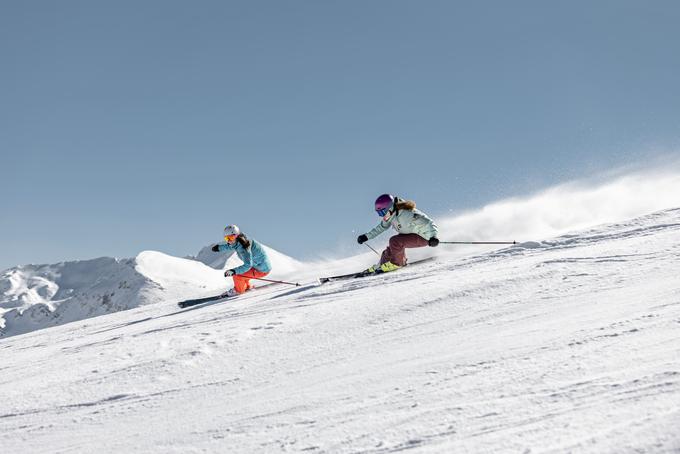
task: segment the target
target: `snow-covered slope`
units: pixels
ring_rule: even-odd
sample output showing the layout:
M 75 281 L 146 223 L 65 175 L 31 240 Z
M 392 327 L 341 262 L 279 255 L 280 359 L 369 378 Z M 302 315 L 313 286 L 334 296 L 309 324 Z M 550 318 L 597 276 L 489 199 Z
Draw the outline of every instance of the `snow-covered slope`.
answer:
M 139 306 L 179 298 L 194 298 L 224 291 L 232 282 L 223 278 L 221 271 L 239 265 L 240 261 L 229 253 L 214 253 L 207 245 L 194 257 L 182 259 L 151 251 L 143 252 L 133 259 L 100 258 L 93 260 L 34 266 L 29 264 L 0 272 L 0 338 Z M 528 241 L 552 236 L 598 224 L 609 223 L 668 207 L 680 206 L 680 171 L 675 163 L 664 168 L 635 172 L 598 182 L 573 182 L 553 187 L 524 198 L 507 199 L 483 207 L 479 210 L 437 218 L 442 238 L 462 241 L 495 239 Z M 321 273 L 347 273 L 366 266 L 376 259 L 372 252 L 337 260 L 328 260 L 305 264 L 265 246 L 273 266 L 272 279 L 313 279 Z M 432 253 L 450 259 L 492 249 L 478 246 L 471 247 L 459 246 L 454 249 L 416 250 L 409 253 L 413 260 Z M 385 245 L 389 234 L 370 242 L 378 249 Z
M 268 287 L 235 300 L 178 310 L 174 299 L 0 340 L 0 444 L 5 452 L 157 452 L 161 453 L 230 452 L 381 453 L 407 451 L 422 453 L 479 452 L 679 452 L 680 441 L 680 209 L 659 212 L 639 218 L 471 256 L 448 257 L 381 276 L 300 288 Z M 169 279 L 182 262 L 163 261 L 169 268 L 159 274 L 175 283 L 181 276 L 191 285 L 201 286 L 188 269 Z M 137 271 L 157 267 L 155 253 L 137 259 Z
M 0 337 L 5 337 L 83 319 L 163 301 L 169 298 L 189 298 L 198 295 L 219 293 L 227 289 L 230 281 L 223 278 L 222 269 L 240 263 L 236 257 L 212 253 L 214 261 L 207 266 L 200 261 L 178 258 L 154 251 L 144 251 L 133 259 L 98 258 L 93 260 L 66 262 L 53 265 L 28 265 L 12 268 L 0 274 Z M 276 270 L 271 276 L 284 276 L 300 267 L 300 263 L 266 246 Z

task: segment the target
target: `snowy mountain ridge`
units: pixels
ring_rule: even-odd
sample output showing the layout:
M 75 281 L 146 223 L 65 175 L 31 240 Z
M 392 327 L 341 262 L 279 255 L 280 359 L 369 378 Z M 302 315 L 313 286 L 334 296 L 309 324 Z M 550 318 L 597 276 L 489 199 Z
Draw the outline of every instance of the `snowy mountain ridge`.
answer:
M 143 291 L 153 286 L 152 282 L 136 271 L 134 259 L 119 260 L 112 258 L 104 257 L 96 259 L 83 261 L 65 262 L 54 265 L 27 265 L 6 270 L 0 277 L 0 337 L 28 332 L 33 330 L 139 306 Z
M 226 290 L 226 281 L 220 270 L 238 262 L 237 258 L 226 252 L 205 254 L 205 247 L 195 260 L 178 258 L 154 251 L 145 251 L 131 259 L 119 259 L 104 257 L 91 260 L 64 262 L 53 265 L 24 265 L 7 270 L 0 275 L 0 337 L 5 337 L 145 305 L 164 301 L 170 293 L 173 298 L 190 297 L 208 292 L 217 293 Z M 293 270 L 300 263 L 272 249 L 267 248 L 272 261 L 280 269 Z

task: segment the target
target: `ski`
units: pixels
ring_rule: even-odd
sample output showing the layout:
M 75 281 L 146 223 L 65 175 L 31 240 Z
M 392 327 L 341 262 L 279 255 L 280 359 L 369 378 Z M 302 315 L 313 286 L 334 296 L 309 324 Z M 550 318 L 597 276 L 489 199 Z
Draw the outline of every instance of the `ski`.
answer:
M 234 299 L 241 295 L 227 296 L 225 292 L 219 295 L 211 296 L 200 298 L 181 301 L 177 303 L 180 308 L 184 308 L 196 305 L 205 303 L 210 302 L 229 299 Z M 278 284 L 276 282 L 267 284 L 251 288 L 247 293 L 264 289 L 268 289 Z
M 341 275 L 325 277 L 318 278 L 320 284 L 324 284 L 329 282 L 359 278 L 384 274 L 384 272 L 380 271 L 370 273 L 366 271 L 357 272 Z M 435 256 L 422 259 L 418 260 L 406 264 L 406 266 L 411 266 L 434 260 Z
M 186 300 L 178 302 L 178 306 L 181 308 L 184 308 L 204 303 L 226 299 L 234 298 L 235 297 L 230 297 L 224 294 L 212 296 L 202 298 Z

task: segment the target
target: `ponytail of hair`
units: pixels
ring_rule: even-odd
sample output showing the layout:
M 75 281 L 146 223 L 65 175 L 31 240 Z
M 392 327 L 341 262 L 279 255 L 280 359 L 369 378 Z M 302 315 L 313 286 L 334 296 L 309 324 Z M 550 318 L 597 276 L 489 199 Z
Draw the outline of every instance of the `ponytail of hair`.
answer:
M 249 248 L 251 244 L 250 242 L 244 233 L 240 233 L 238 237 L 237 236 L 237 240 L 243 247 L 243 248 L 247 249 Z
M 395 208 L 398 210 L 412 210 L 416 208 L 416 204 L 414 201 L 408 200 L 402 200 L 400 199 L 395 202 Z

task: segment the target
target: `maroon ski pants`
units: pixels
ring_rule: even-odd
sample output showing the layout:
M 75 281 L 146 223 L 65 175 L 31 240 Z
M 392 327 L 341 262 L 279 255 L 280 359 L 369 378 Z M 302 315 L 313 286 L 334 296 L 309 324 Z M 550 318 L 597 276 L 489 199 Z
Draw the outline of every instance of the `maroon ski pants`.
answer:
M 381 264 L 389 261 L 398 266 L 402 266 L 406 265 L 406 261 L 405 248 L 414 248 L 428 246 L 428 240 L 426 240 L 417 234 L 412 233 L 410 234 L 398 234 L 390 238 L 388 247 L 383 251 L 380 262 Z

